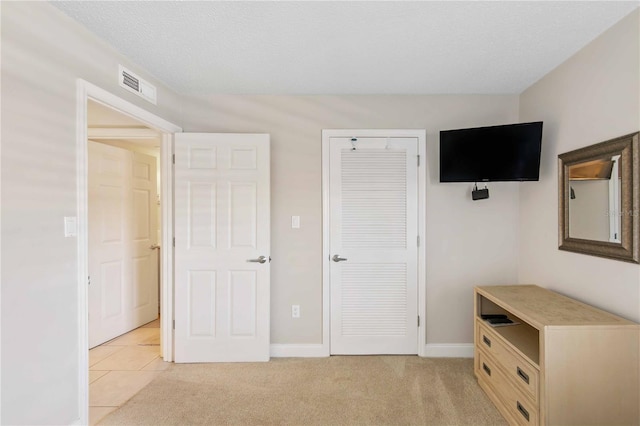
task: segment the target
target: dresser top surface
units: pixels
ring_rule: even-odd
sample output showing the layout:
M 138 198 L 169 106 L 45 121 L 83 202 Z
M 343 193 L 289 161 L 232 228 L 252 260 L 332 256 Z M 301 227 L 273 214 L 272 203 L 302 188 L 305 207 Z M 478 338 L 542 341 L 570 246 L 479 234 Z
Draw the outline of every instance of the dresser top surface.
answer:
M 637 325 L 632 322 L 602 310 L 540 287 L 533 285 L 511 285 L 507 286 L 488 286 L 476 287 L 476 291 L 480 294 L 534 326 L 540 328 L 546 326 L 574 326 L 603 325 L 618 326 Z

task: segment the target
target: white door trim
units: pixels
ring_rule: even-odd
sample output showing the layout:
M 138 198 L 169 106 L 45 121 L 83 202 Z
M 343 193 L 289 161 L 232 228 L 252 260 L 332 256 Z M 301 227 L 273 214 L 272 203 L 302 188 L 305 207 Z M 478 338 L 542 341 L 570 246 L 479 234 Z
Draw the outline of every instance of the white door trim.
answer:
M 161 118 L 93 84 L 81 79 L 77 79 L 76 90 L 76 174 L 77 208 L 77 258 L 78 312 L 79 406 L 79 424 L 89 424 L 89 395 L 88 324 L 88 291 L 87 287 L 88 267 L 88 184 L 87 173 L 88 169 L 87 146 L 88 135 L 87 126 L 87 103 L 90 99 L 130 116 L 163 133 L 161 150 L 162 198 L 162 268 L 161 272 L 162 326 L 163 333 L 161 337 L 163 354 L 166 361 L 171 361 L 173 356 L 172 326 L 173 310 L 173 257 L 172 242 L 173 238 L 172 149 L 173 133 L 183 131 L 180 127 Z
M 426 220 L 426 129 L 323 129 L 322 134 L 322 182 L 323 204 L 323 277 L 322 281 L 323 307 L 323 330 L 322 353 L 326 356 L 330 356 L 330 262 L 329 258 L 330 240 L 330 223 L 329 164 L 330 152 L 329 141 L 331 137 L 416 137 L 418 141 L 418 154 L 420 158 L 420 165 L 418 169 L 418 232 L 420 239 L 420 244 L 418 248 L 418 312 L 421 320 L 418 329 L 418 355 L 423 357 L 427 355 L 425 350 L 426 338 L 425 330 L 426 308 L 426 240 L 425 236 Z

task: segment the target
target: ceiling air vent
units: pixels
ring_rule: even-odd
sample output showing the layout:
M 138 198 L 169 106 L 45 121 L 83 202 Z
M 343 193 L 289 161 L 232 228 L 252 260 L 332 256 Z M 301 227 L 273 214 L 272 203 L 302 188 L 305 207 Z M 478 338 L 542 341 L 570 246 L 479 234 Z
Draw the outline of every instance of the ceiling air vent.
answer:
M 118 78 L 119 80 L 119 85 L 129 91 L 134 93 L 155 105 L 157 102 L 156 87 L 147 82 L 134 73 L 120 65 Z

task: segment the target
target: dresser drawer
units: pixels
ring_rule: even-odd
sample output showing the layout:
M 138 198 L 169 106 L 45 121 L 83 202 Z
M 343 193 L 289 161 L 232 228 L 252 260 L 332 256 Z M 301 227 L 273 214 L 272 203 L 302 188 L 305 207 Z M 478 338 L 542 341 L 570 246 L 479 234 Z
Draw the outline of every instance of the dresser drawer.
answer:
M 511 381 L 504 374 L 495 361 L 492 356 L 486 354 L 481 349 L 476 355 L 476 360 L 479 373 L 478 380 L 483 382 L 491 388 L 499 400 L 501 407 L 498 407 L 509 421 L 518 425 L 538 425 L 538 404 L 533 402 L 518 389 L 513 388 Z
M 503 370 L 507 377 L 511 378 L 518 388 L 531 398 L 534 402 L 538 403 L 538 395 L 539 373 L 532 365 L 521 356 L 506 345 L 498 334 L 479 319 L 476 323 L 477 330 L 476 335 L 476 347 L 484 349 L 486 353 L 490 354 Z

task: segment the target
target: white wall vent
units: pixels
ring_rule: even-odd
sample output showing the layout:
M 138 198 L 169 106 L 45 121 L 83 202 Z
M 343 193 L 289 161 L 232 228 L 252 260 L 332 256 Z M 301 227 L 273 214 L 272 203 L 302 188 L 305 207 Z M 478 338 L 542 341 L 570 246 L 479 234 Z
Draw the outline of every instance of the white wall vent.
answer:
M 157 102 L 157 94 L 156 87 L 141 78 L 136 74 L 125 68 L 121 65 L 119 65 L 119 76 L 118 74 L 119 85 L 129 91 L 134 93 L 155 105 Z

